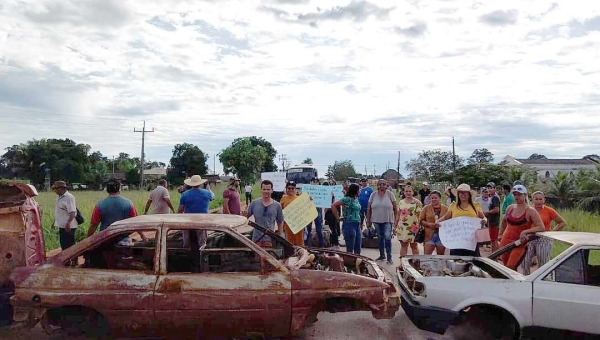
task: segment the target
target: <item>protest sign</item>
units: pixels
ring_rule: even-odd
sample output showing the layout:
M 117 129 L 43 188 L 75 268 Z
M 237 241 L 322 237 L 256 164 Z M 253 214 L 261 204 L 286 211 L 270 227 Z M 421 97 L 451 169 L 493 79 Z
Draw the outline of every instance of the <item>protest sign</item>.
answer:
M 475 238 L 475 232 L 481 228 L 481 219 L 470 217 L 457 217 L 444 221 L 440 223 L 439 236 L 442 243 L 446 248 L 453 249 L 463 249 L 476 250 L 477 242 Z
M 287 206 L 283 210 L 284 219 L 291 231 L 295 234 L 299 232 L 316 218 L 318 215 L 315 205 L 307 193 L 303 193 Z
M 306 192 L 312 198 L 314 203 L 316 207 L 321 208 L 331 208 L 332 202 L 332 194 L 337 201 L 343 197 L 342 187 L 341 185 L 331 186 L 318 185 L 302 184 L 302 192 Z
M 266 173 L 261 173 L 261 179 L 262 181 L 266 180 L 270 180 L 273 184 L 273 190 L 276 191 L 283 191 L 285 190 L 286 180 L 286 173 L 284 172 L 264 172 Z

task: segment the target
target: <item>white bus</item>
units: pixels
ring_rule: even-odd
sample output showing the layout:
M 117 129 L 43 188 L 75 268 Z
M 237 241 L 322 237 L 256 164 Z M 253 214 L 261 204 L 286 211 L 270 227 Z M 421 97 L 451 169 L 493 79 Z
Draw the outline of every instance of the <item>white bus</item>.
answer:
M 311 164 L 300 164 L 291 167 L 287 169 L 286 174 L 286 178 L 288 181 L 292 181 L 296 183 L 298 192 L 301 192 L 301 188 L 302 184 L 308 184 L 313 177 L 317 177 L 318 179 L 318 174 L 317 170 L 315 166 Z

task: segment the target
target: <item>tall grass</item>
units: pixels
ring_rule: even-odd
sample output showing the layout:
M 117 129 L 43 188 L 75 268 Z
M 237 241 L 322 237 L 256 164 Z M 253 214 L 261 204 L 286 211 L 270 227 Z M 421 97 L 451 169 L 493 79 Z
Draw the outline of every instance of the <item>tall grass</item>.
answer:
M 53 192 L 40 192 L 39 196 L 36 197 L 36 201 L 42 206 L 42 217 L 46 251 L 47 250 L 55 249 L 59 247 L 58 229 L 53 227 L 55 202 L 57 195 Z M 76 240 L 80 242 L 87 234 L 91 215 L 97 202 L 108 196 L 105 191 L 69 191 L 75 196 L 78 209 L 80 210 L 85 219 L 84 223 L 80 225 L 76 232 Z M 150 191 L 121 191 L 122 196 L 131 200 L 139 214 L 143 214 Z M 210 209 L 218 208 L 222 206 L 222 194 L 227 187 L 227 183 L 220 183 L 211 187 L 211 189 L 215 195 L 215 199 L 210 203 Z M 181 194 L 174 190 L 170 190 L 171 201 L 175 209 L 177 210 Z M 253 188 L 253 198 L 260 198 L 260 189 L 256 184 Z M 244 204 L 244 194 L 242 189 L 241 198 Z M 152 208 L 148 211 L 151 212 Z

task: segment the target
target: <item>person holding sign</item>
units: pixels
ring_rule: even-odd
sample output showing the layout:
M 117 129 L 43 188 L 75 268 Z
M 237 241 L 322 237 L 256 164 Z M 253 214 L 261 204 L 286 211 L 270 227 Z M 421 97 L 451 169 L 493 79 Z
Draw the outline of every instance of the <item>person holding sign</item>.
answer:
M 284 226 L 285 238 L 291 243 L 297 246 L 304 246 L 304 228 L 299 232 L 295 234 L 292 231 L 284 220 Z M 296 183 L 290 180 L 286 185 L 286 190 L 284 195 L 280 201 L 282 208 L 284 208 L 294 201 L 298 196 L 296 192 Z
M 371 194 L 368 203 L 366 221 L 366 225 L 369 226 L 373 223 L 377 229 L 378 235 L 380 257 L 376 261 L 381 261 L 386 260 L 385 254 L 387 251 L 387 260 L 388 264 L 393 264 L 391 252 L 392 246 L 391 242 L 393 226 L 397 225 L 398 221 L 398 217 L 396 199 L 395 195 L 391 191 L 387 190 L 387 181 L 384 179 L 379 179 L 377 184 L 378 190 Z
M 362 232 L 361 233 L 360 216 L 361 206 L 358 200 L 358 198 L 360 187 L 355 183 L 350 184 L 346 193 L 342 199 L 337 201 L 332 204 L 332 211 L 338 223 L 341 219 L 338 210 L 341 206 L 344 215 L 342 227 L 342 231 L 346 245 L 346 252 L 351 253 L 360 254 L 361 250 Z
M 501 239 L 500 248 L 519 239 L 523 242 L 527 241 L 528 236 L 537 232 L 545 231 L 545 227 L 539 214 L 534 207 L 527 205 L 527 190 L 525 186 L 521 185 L 515 185 L 511 192 L 514 197 L 515 203 L 507 207 L 505 215 L 501 223 L 500 231 Z M 502 260 L 505 266 L 514 270 L 517 268 L 526 253 L 527 245 L 521 245 L 502 255 Z
M 440 216 L 444 216 L 449 208 L 441 203 L 441 193 L 436 190 L 430 192 L 430 198 L 431 204 L 426 205 L 421 212 L 419 218 L 421 226 L 425 227 L 424 254 L 431 255 L 435 249 L 437 255 L 444 255 L 446 249 L 442 243 L 438 231 L 438 227 L 436 227 L 436 221 Z
M 458 217 L 467 217 L 480 218 L 483 226 L 487 225 L 487 220 L 479 204 L 474 203 L 473 196 L 469 185 L 462 183 L 457 188 L 457 202 L 453 202 L 448 208 L 447 212 L 435 222 L 435 227 L 440 228 L 440 222 Z M 475 250 L 467 249 L 450 249 L 450 255 L 463 256 L 480 256 L 479 249 L 477 246 Z
M 398 238 L 401 244 L 400 257 L 406 256 L 408 253 L 409 244 L 413 255 L 419 255 L 418 243 L 414 242 L 415 237 L 419 230 L 419 219 L 420 213 L 423 207 L 422 203 L 416 198 L 414 196 L 414 189 L 409 185 L 404 186 L 404 192 L 405 198 L 399 201 L 398 207 L 399 213 L 399 221 L 395 231 L 398 235 Z

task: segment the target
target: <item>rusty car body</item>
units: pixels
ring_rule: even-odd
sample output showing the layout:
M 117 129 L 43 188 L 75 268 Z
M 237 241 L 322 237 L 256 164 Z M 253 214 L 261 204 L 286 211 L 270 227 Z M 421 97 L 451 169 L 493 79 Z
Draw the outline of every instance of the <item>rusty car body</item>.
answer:
M 0 327 L 10 325 L 12 314 L 9 303 L 9 299 L 13 294 L 13 288 L 8 279 L 15 267 L 39 265 L 45 261 L 44 239 L 42 229 L 41 208 L 34 198 L 38 193 L 34 186 L 18 182 L 0 181 Z
M 260 248 L 243 233 L 253 230 L 244 217 L 229 215 L 186 214 L 140 216 L 118 222 L 57 255 L 42 266 L 17 268 L 10 277 L 16 289 L 11 301 L 15 312 L 15 321 L 33 326 L 39 321 L 46 330 L 74 328 L 79 331 L 100 330 L 120 336 L 167 336 L 178 334 L 187 337 L 239 336 L 254 335 L 277 337 L 295 334 L 316 321 L 318 312 L 370 311 L 375 318 L 392 318 L 400 305 L 400 290 L 393 282 L 393 277 L 370 259 L 356 255 L 324 249 L 308 249 L 294 246 L 270 230 L 254 226 L 272 239 L 273 247 Z M 140 231 L 149 239 L 146 243 L 133 240 Z M 208 235 L 206 243 L 201 245 L 202 234 Z

